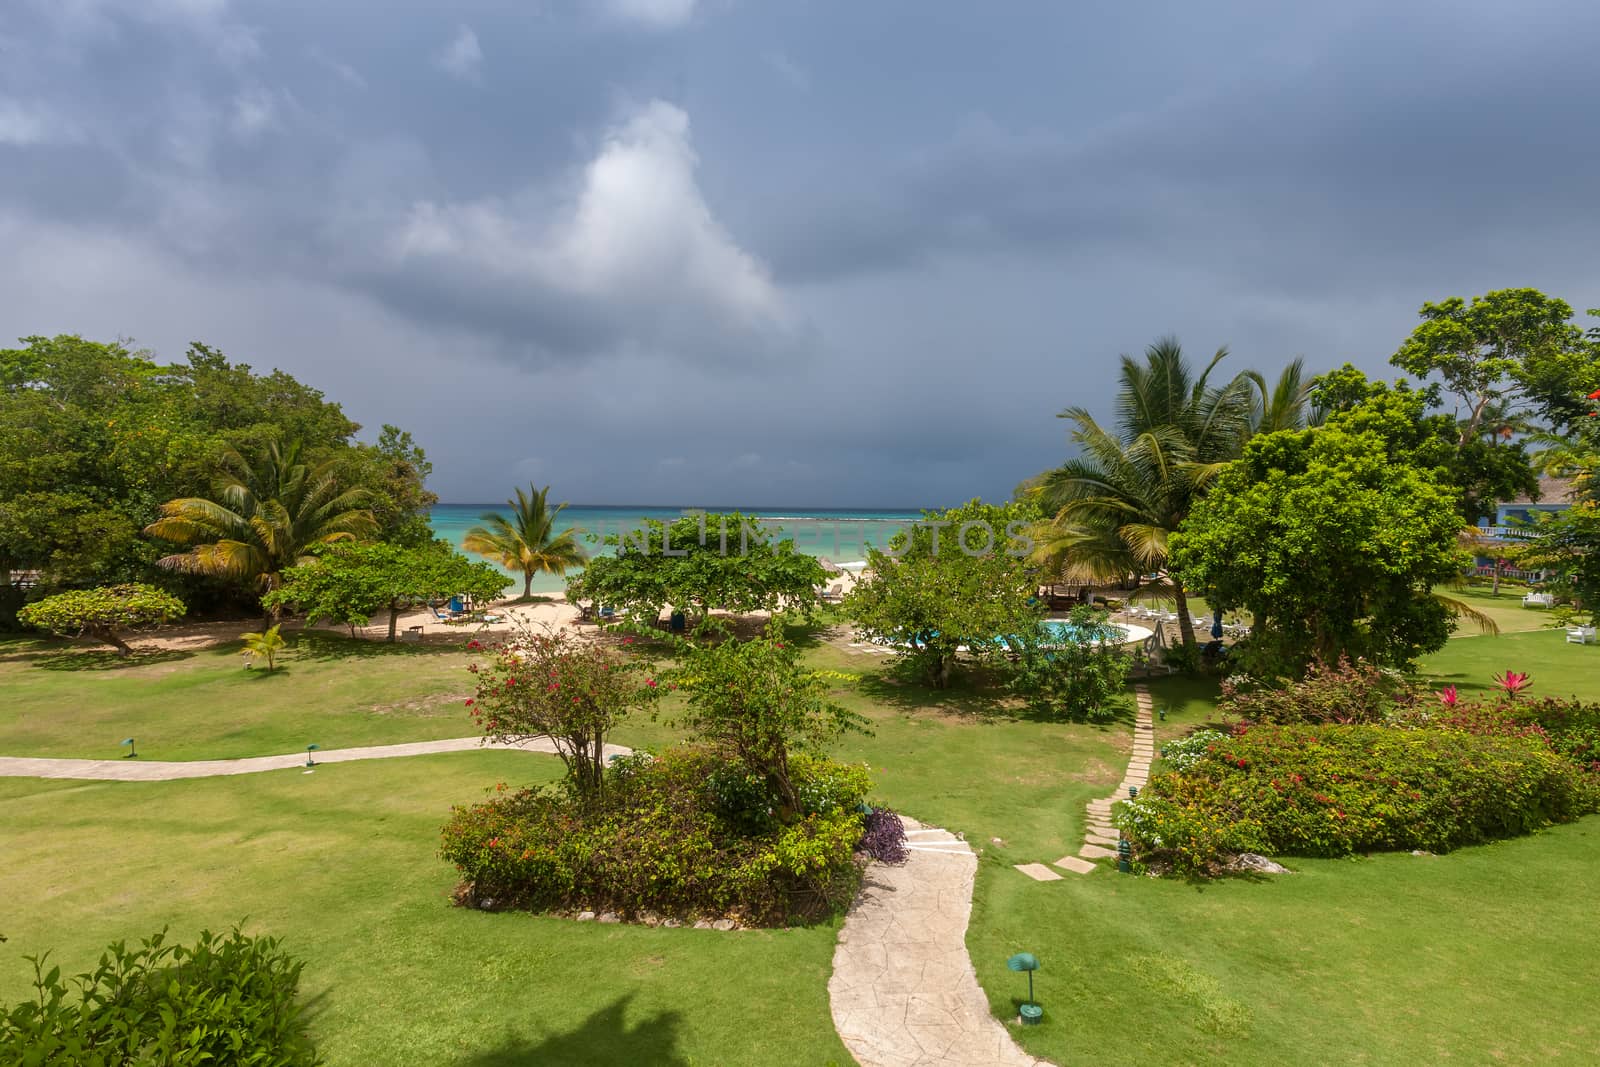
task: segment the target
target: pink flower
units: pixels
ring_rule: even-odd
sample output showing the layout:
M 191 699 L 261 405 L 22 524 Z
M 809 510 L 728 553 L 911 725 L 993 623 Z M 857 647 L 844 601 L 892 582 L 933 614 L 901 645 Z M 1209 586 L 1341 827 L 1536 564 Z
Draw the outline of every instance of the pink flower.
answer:
M 1444 688 L 1437 694 L 1442 704 L 1447 707 L 1453 708 L 1457 706 L 1459 702 L 1458 688 L 1452 685 Z
M 1531 676 L 1525 672 L 1517 672 L 1507 669 L 1503 674 L 1494 676 L 1495 684 L 1510 696 L 1514 697 L 1531 686 Z

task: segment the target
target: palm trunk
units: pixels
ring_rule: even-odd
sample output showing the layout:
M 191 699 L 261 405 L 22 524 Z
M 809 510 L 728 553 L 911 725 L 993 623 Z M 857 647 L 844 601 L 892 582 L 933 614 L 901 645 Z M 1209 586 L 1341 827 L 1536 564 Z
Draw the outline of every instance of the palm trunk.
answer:
M 1179 629 L 1184 647 L 1192 652 L 1196 647 L 1196 638 L 1188 606 L 1187 598 L 1180 581 L 1174 580 L 1175 609 L 1178 616 Z
M 524 591 L 521 598 L 525 600 L 531 599 L 531 582 L 533 575 L 533 571 L 525 571 L 525 576 Z
M 1493 565 L 1492 590 L 1492 595 L 1498 596 L 1500 587 L 1501 569 L 1501 559 L 1496 557 Z

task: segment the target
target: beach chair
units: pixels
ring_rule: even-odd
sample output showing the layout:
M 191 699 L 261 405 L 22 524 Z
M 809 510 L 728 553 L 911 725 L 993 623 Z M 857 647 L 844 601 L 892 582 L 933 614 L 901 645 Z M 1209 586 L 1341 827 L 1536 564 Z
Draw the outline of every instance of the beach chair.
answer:
M 1596 643 L 1597 639 L 1597 631 L 1595 626 L 1576 626 L 1566 628 L 1566 642 L 1580 645 Z
M 821 598 L 827 602 L 835 602 L 843 599 L 844 593 L 844 583 L 837 583 L 822 593 Z

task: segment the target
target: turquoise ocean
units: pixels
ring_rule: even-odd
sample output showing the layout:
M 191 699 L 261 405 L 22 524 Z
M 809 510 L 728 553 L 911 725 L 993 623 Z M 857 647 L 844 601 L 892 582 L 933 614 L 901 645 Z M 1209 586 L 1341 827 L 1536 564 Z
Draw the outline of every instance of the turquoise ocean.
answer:
M 669 523 L 696 511 L 719 512 L 740 511 L 747 516 L 760 519 L 764 529 L 780 539 L 793 540 L 798 551 L 841 564 L 865 559 L 868 546 L 882 548 L 891 536 L 921 516 L 917 511 L 766 509 L 711 507 L 696 509 L 672 507 L 570 506 L 563 510 L 556 521 L 557 530 L 578 529 L 580 541 L 591 554 L 610 550 L 584 539 L 591 536 L 613 535 L 637 530 L 647 518 Z M 429 522 L 436 535 L 459 547 L 468 530 L 488 511 L 507 511 L 503 504 L 439 504 L 432 509 Z M 548 594 L 564 590 L 564 577 L 538 574 L 533 581 L 533 592 Z M 730 546 L 736 543 L 737 531 L 729 531 Z M 519 588 L 522 576 L 516 575 Z

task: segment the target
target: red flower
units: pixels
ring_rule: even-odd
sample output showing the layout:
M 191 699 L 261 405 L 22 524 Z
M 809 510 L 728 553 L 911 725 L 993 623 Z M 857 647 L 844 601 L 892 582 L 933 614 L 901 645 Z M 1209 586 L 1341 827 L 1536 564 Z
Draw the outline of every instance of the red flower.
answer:
M 631 636 L 624 637 L 622 644 L 629 645 L 634 643 L 634 638 Z
M 1507 669 L 1503 674 L 1494 676 L 1494 680 L 1499 688 L 1513 697 L 1531 686 L 1531 676 L 1524 672 L 1517 672 Z
M 646 685 L 652 688 L 656 688 L 657 684 L 655 679 L 646 679 Z
M 515 677 L 508 677 L 505 682 L 506 687 L 511 687 L 515 684 Z
M 470 650 L 476 650 L 481 648 L 481 644 L 478 640 L 474 639 L 468 642 L 467 648 Z
M 468 698 L 465 702 L 465 706 L 469 707 L 473 706 L 475 702 L 473 698 Z
M 1438 696 L 1442 704 L 1447 707 L 1452 708 L 1456 707 L 1459 702 L 1459 697 L 1457 687 L 1452 684 L 1439 691 Z

